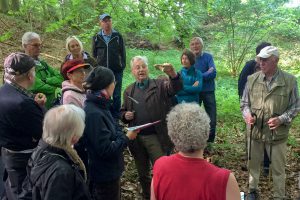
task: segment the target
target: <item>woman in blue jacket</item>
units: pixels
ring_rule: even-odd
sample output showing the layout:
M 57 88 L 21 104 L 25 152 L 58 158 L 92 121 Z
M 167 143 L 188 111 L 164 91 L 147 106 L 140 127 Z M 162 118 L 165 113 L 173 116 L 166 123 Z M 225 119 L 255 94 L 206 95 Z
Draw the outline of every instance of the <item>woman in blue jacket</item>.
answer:
M 120 178 L 124 170 L 123 150 L 127 147 L 128 140 L 134 140 L 138 132 L 128 132 L 125 135 L 115 122 L 110 112 L 110 108 L 112 104 L 111 96 L 112 96 L 115 86 L 115 80 L 113 72 L 109 69 L 104 67 L 96 67 L 91 72 L 84 83 L 84 86 L 87 91 L 85 105 L 84 109 L 86 113 L 86 125 L 84 133 L 84 137 L 87 147 L 89 159 L 89 164 L 90 180 L 92 183 L 92 194 L 95 200 L 120 200 Z
M 201 71 L 195 69 L 194 65 L 195 63 L 195 56 L 190 50 L 186 49 L 182 52 L 181 59 L 181 63 L 183 66 L 180 72 L 183 83 L 183 89 L 178 92 L 176 96 L 178 103 L 191 102 L 199 102 L 199 93 L 201 92 L 202 88 L 202 75 Z

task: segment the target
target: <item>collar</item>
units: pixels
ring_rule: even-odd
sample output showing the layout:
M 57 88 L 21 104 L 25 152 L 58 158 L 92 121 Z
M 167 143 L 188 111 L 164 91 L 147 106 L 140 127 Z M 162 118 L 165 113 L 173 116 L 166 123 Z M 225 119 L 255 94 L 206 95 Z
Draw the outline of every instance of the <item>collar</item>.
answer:
M 34 99 L 35 95 L 31 92 L 23 87 L 15 83 L 10 81 L 6 81 L 6 82 L 18 91 L 26 96 L 30 97 L 30 98 Z
M 108 35 L 104 33 L 103 29 L 101 29 L 101 34 L 104 36 L 111 37 L 111 36 L 113 32 L 113 29 L 109 35 Z
M 144 90 L 144 89 L 148 88 L 149 84 L 149 78 L 146 79 L 141 82 L 136 82 L 137 87 L 140 89 Z
M 279 71 L 278 68 L 271 78 L 270 81 L 271 82 L 277 78 L 279 74 Z M 267 78 L 265 74 L 262 74 L 263 80 L 266 81 L 267 81 Z
M 203 56 L 204 54 L 203 50 L 201 53 L 196 56 L 196 58 L 199 58 Z
M 83 59 L 88 59 L 87 54 L 83 51 L 82 53 Z M 70 60 L 74 59 L 72 54 L 70 54 L 69 60 Z

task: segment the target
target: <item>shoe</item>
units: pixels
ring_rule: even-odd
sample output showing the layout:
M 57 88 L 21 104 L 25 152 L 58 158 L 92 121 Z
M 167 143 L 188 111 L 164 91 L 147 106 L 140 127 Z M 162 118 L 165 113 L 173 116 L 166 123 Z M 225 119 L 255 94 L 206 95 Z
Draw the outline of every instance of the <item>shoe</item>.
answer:
M 268 177 L 269 175 L 269 167 L 264 167 L 263 170 L 263 175 L 264 177 Z
M 252 191 L 251 190 L 247 197 L 247 200 L 259 200 L 259 195 L 257 191 L 255 190 Z

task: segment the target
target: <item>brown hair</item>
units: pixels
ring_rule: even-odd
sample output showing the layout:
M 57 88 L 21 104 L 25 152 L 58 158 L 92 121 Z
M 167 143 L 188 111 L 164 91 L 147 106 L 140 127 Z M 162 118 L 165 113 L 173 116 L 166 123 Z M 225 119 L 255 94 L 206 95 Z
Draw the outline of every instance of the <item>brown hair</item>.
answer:
M 185 54 L 188 58 L 188 60 L 189 60 L 191 65 L 194 65 L 195 63 L 195 54 L 191 51 L 188 49 L 184 49 L 184 50 L 180 58 L 181 60 L 181 64 L 182 62 L 182 58 Z

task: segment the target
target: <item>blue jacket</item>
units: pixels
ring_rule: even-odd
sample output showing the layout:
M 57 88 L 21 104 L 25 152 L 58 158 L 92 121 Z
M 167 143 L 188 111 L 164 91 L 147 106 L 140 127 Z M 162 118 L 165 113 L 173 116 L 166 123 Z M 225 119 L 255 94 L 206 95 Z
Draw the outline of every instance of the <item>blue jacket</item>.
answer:
M 176 96 L 178 103 L 187 102 L 199 102 L 199 93 L 201 92 L 203 83 L 202 77 L 202 73 L 198 70 L 195 69 L 194 65 L 193 65 L 188 69 L 187 69 L 183 67 L 182 68 L 180 72 L 182 80 L 183 80 L 183 89 L 178 92 Z M 199 83 L 197 87 L 194 87 L 193 85 L 197 80 Z
M 216 77 L 217 72 L 216 69 L 214 62 L 213 57 L 211 54 L 204 52 L 203 54 L 196 57 L 196 61 L 195 65 L 194 65 L 196 69 L 201 71 L 202 72 L 203 80 L 203 85 L 202 90 L 203 92 L 214 91 L 215 89 L 215 84 L 214 80 Z M 214 69 L 214 71 L 212 72 L 208 72 L 209 67 L 210 68 L 213 67 Z
M 105 97 L 98 97 L 93 94 L 88 93 L 85 103 L 85 107 L 86 117 L 85 122 L 86 124 L 84 132 L 84 141 L 86 142 L 89 158 L 89 163 L 90 177 L 92 181 L 96 183 L 100 183 L 112 181 L 117 179 L 121 177 L 124 167 L 123 150 L 127 147 L 128 139 L 123 133 L 120 128 L 116 126 L 113 118 L 109 109 L 111 106 L 112 101 L 104 98 Z

